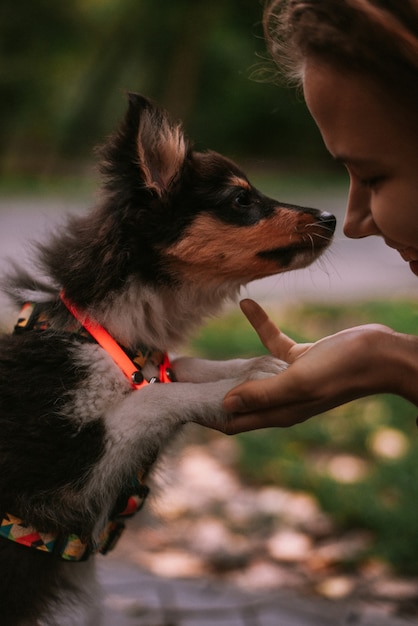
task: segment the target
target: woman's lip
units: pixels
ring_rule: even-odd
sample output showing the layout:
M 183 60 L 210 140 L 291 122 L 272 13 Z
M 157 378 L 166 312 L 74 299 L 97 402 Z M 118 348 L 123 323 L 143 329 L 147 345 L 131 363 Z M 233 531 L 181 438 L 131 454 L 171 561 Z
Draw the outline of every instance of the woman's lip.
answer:
M 396 250 L 401 255 L 408 249 L 399 244 L 390 240 L 385 239 L 385 244 L 392 249 Z
M 386 245 L 400 253 L 401 258 L 409 264 L 409 268 L 414 275 L 418 276 L 418 248 L 403 248 L 392 241 L 385 239 Z
M 396 243 L 389 240 L 385 240 L 386 245 L 391 248 L 395 249 L 400 255 L 402 259 L 408 263 L 411 270 L 418 277 L 418 249 L 410 247 L 403 247 Z
M 411 249 L 406 249 L 402 250 L 398 250 L 400 255 L 403 260 L 409 263 L 418 261 L 418 251 Z
M 404 247 L 389 240 L 385 240 L 386 245 L 391 248 L 396 250 L 400 255 L 403 260 L 407 262 L 411 262 L 418 261 L 418 249 L 410 247 Z

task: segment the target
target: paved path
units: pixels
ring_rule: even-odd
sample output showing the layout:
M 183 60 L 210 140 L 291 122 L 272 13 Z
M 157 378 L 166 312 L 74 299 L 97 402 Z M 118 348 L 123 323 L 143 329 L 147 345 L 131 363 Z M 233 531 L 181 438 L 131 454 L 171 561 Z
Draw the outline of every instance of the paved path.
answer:
M 291 626 L 409 626 L 418 622 L 386 617 L 372 607 L 354 608 L 347 602 L 343 603 L 320 600 L 310 600 L 285 591 L 245 593 L 230 586 L 214 584 L 205 580 L 164 579 L 145 572 L 134 566 L 102 558 L 99 569 L 100 579 L 106 593 L 104 626 L 215 626 Z

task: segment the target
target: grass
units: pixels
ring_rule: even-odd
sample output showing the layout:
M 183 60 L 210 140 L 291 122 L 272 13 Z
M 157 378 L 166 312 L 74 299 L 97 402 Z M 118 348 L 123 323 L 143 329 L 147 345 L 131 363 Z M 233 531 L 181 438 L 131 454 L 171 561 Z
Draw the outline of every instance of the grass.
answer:
M 246 481 L 256 485 L 272 484 L 309 492 L 314 495 L 342 531 L 355 528 L 368 530 L 374 537 L 373 547 L 359 559 L 377 558 L 386 562 L 398 573 L 406 575 L 418 575 L 418 505 L 418 433 L 415 422 L 417 409 L 402 399 L 391 395 L 380 395 L 356 401 L 290 429 L 271 429 L 238 435 L 240 454 L 238 470 Z M 371 302 L 353 306 L 307 305 L 293 308 L 281 314 L 277 320 L 285 332 L 299 340 L 312 340 L 349 326 L 373 321 L 383 323 L 403 332 L 414 333 L 418 327 L 418 303 L 406 301 L 393 302 Z M 264 351 L 253 331 L 239 313 L 233 313 L 220 321 L 210 323 L 194 342 L 193 349 L 211 358 L 227 358 L 231 356 L 260 354 Z

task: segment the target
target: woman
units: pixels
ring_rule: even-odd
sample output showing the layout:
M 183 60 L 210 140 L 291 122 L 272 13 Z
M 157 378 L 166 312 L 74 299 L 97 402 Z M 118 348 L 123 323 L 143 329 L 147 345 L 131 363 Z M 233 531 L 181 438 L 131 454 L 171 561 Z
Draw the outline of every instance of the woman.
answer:
M 274 0 L 265 12 L 265 31 L 273 58 L 287 73 L 301 82 L 306 102 L 331 155 L 345 166 L 349 173 L 350 185 L 344 228 L 347 237 L 357 238 L 380 235 L 387 245 L 397 250 L 412 272 L 418 276 L 418 0 Z M 418 337 L 398 333 L 385 326 L 374 324 L 348 329 L 311 344 L 298 345 L 279 331 L 260 307 L 248 299 L 241 307 L 271 353 L 291 364 L 286 372 L 267 380 L 248 382 L 232 390 L 225 398 L 224 405 L 231 417 L 224 430 L 229 434 L 272 426 L 290 426 L 349 401 L 373 394 L 387 392 L 402 396 L 418 406 Z

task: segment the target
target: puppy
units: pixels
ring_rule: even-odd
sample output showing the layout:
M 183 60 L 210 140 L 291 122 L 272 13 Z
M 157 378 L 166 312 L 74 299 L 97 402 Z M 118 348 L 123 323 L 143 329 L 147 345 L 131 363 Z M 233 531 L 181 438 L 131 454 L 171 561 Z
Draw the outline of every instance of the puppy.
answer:
M 3 626 L 100 624 L 95 605 L 94 553 L 110 549 L 123 528 L 122 518 L 139 509 L 147 493 L 145 481 L 158 456 L 183 423 L 223 420 L 222 399 L 233 386 L 248 378 L 274 375 L 284 366 L 273 357 L 217 362 L 179 358 L 170 363 L 167 353 L 183 343 L 207 316 L 216 314 L 225 300 L 237 297 L 240 287 L 255 279 L 306 266 L 316 259 L 332 240 L 336 219 L 330 214 L 277 202 L 256 190 L 235 163 L 214 152 L 198 152 L 189 144 L 180 125 L 172 123 L 164 111 L 146 98 L 131 93 L 127 114 L 120 128 L 101 150 L 101 168 L 104 179 L 102 198 L 89 214 L 69 219 L 65 230 L 54 234 L 47 245 L 39 246 L 38 264 L 47 278 L 40 281 L 16 266 L 7 279 L 6 291 L 22 309 L 13 334 L 0 338 L 0 566 L 4 574 L 0 592 L 0 622 Z

